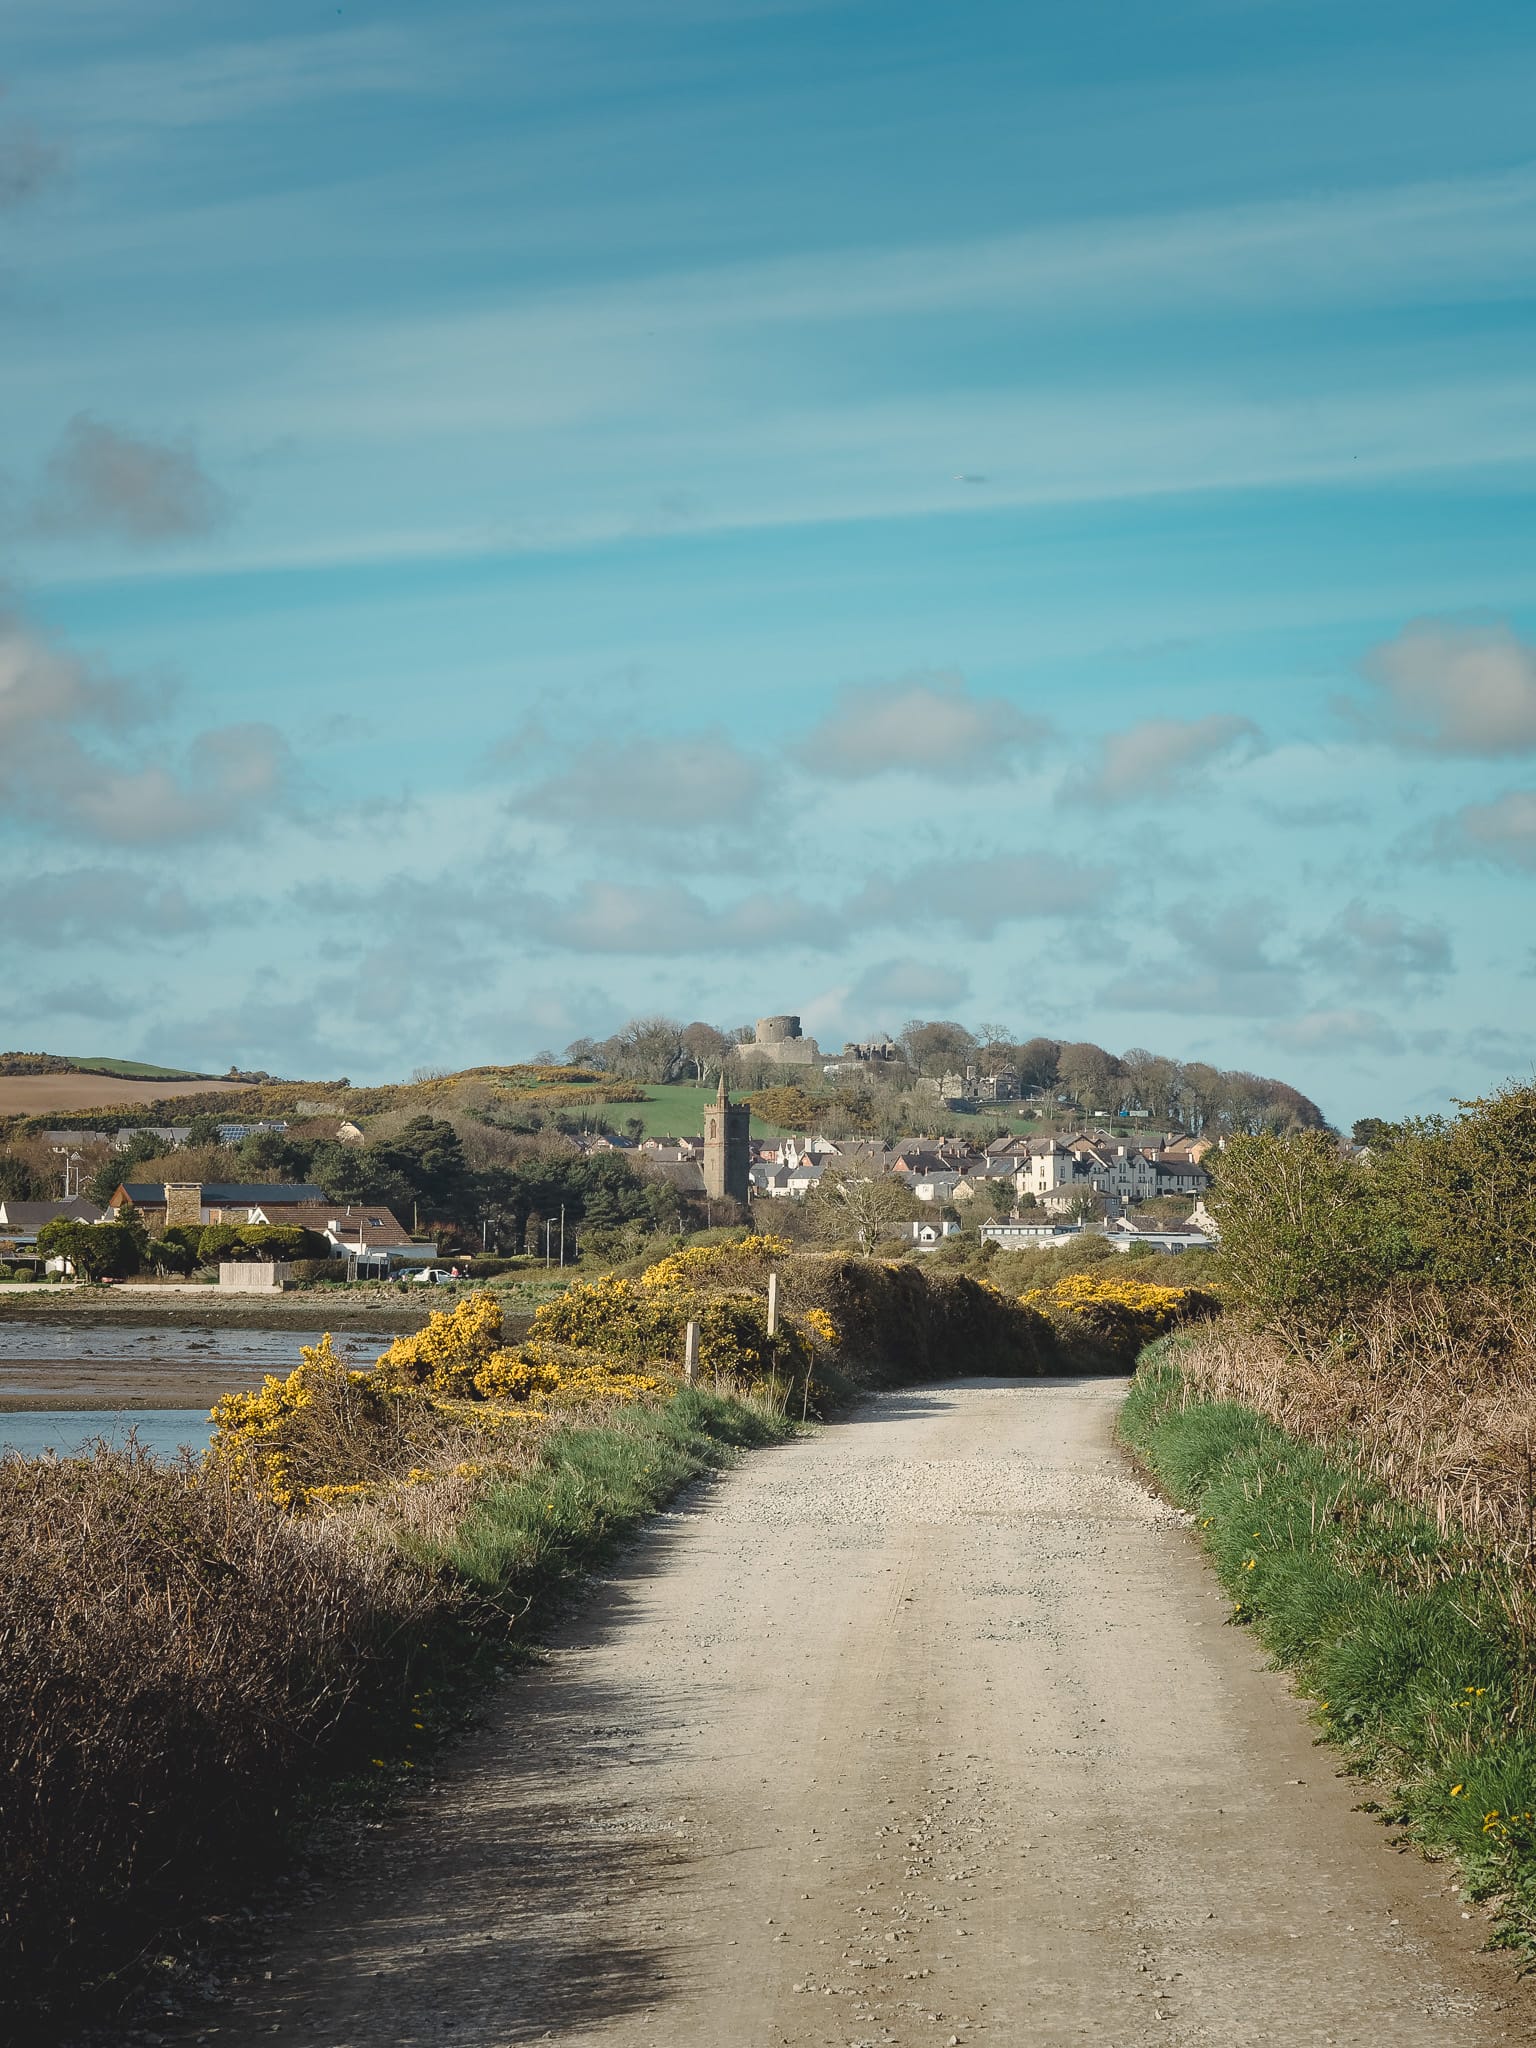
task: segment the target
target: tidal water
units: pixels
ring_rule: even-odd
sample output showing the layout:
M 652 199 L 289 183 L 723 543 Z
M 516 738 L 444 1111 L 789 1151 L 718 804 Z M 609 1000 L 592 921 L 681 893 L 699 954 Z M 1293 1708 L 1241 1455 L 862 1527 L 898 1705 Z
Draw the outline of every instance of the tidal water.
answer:
M 140 1445 L 159 1458 L 173 1460 L 184 1446 L 199 1454 L 207 1445 L 211 1432 L 206 1409 L 146 1409 L 130 1411 L 90 1410 L 35 1410 L 0 1413 L 0 1456 L 38 1457 L 51 1452 L 63 1457 L 83 1455 L 100 1439 L 120 1448 L 132 1429 Z

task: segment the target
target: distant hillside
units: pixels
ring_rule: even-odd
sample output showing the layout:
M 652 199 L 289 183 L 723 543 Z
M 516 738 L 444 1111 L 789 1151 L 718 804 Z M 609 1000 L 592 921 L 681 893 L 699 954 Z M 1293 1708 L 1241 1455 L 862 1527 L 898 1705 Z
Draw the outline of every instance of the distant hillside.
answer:
M 0 1076 L 25 1076 L 67 1074 L 95 1074 L 145 1080 L 205 1080 L 215 1078 L 193 1070 L 101 1057 L 84 1058 L 46 1053 L 12 1052 L 0 1053 Z

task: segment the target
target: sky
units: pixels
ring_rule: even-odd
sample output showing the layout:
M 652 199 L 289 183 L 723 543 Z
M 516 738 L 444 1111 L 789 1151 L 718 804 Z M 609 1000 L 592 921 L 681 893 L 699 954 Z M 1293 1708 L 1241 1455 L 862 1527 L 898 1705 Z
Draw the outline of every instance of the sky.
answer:
M 1301 1086 L 1335 1120 L 1429 1112 L 1532 1071 L 1536 1033 L 1536 17 L 1527 6 L 1411 0 L 952 0 L 498 0 L 495 6 L 8 0 L 0 102 L 0 1036 L 9 1047 L 365 1080 L 524 1057 L 654 1011 L 727 1025 L 790 1010 L 827 1046 L 934 1015 L 1251 1069 Z

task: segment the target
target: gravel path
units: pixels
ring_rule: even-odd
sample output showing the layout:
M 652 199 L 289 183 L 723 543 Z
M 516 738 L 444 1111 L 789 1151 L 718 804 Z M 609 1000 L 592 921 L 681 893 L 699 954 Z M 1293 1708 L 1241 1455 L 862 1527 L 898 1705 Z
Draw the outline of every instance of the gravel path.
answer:
M 367 1869 L 308 1908 L 254 1986 L 184 2039 L 373 2048 L 533 2042 L 677 2048 L 951 2048 L 952 2043 L 1247 2048 L 1247 2043 L 1480 2048 L 1536 2040 L 1536 2003 L 1433 1867 L 1390 1848 L 1249 1638 L 1223 1626 L 1227 1605 L 1177 1517 L 1135 1482 L 1111 1441 L 1119 1382 L 959 1384 L 880 1397 L 856 1421 L 750 1460 L 659 1522 L 534 1674 L 505 1686 L 480 1729 L 370 1851 Z

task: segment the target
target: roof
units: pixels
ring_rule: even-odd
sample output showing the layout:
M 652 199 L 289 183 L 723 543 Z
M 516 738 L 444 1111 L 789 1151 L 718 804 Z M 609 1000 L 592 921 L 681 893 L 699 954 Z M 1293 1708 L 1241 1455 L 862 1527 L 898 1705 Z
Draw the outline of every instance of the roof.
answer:
M 234 1184 L 198 1183 L 202 1206 L 274 1206 L 290 1207 L 301 1204 L 325 1204 L 325 1191 L 316 1184 Z M 164 1207 L 166 1202 L 165 1183 L 125 1183 L 121 1192 L 137 1207 Z
M 285 1207 L 284 1225 L 308 1228 L 323 1233 L 333 1228 L 338 1237 L 354 1244 L 360 1241 L 367 1246 L 397 1246 L 412 1243 L 410 1234 L 387 1207 L 376 1204 L 345 1205 L 323 1203 L 314 1205 L 299 1204 Z
M 22 1201 L 6 1198 L 0 1202 L 0 1226 L 11 1231 L 35 1231 L 51 1221 L 60 1219 L 95 1223 L 103 1219 L 107 1213 L 81 1197 L 64 1200 Z

